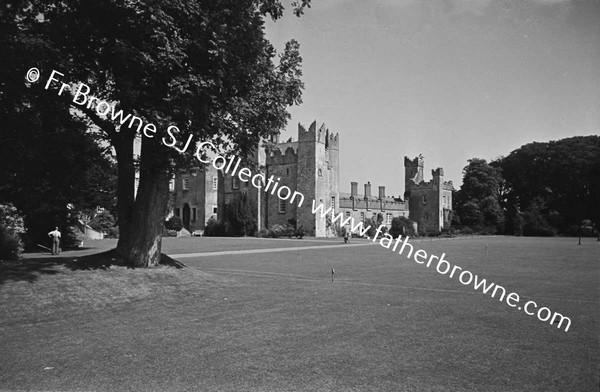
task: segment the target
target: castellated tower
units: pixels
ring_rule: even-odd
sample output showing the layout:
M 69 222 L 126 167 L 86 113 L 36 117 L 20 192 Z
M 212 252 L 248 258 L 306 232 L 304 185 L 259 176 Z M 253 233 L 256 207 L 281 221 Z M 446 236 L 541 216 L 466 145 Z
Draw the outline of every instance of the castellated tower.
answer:
M 407 198 L 407 194 L 409 190 L 411 184 L 417 184 L 421 183 L 424 179 L 423 173 L 424 167 L 424 156 L 420 155 L 412 160 L 407 157 L 404 158 L 405 176 L 405 199 Z
M 297 177 L 297 190 L 303 194 L 306 198 L 304 205 L 297 210 L 297 226 L 303 225 L 309 235 L 314 235 L 318 237 L 324 237 L 332 234 L 327 231 L 326 219 L 312 213 L 312 199 L 317 203 L 322 203 L 328 209 L 331 205 L 337 211 L 339 207 L 339 135 L 330 133 L 323 123 L 317 130 L 317 123 L 315 120 L 307 129 L 299 123 L 298 128 Z
M 455 191 L 451 182 L 444 182 L 443 178 L 444 174 L 443 169 L 439 168 L 432 170 L 432 180 L 427 182 L 423 180 L 424 158 L 420 155 L 413 159 L 405 158 L 405 199 L 408 203 L 409 213 L 409 219 L 417 223 L 420 232 L 425 233 L 438 232 L 450 226 L 452 203 L 452 191 Z

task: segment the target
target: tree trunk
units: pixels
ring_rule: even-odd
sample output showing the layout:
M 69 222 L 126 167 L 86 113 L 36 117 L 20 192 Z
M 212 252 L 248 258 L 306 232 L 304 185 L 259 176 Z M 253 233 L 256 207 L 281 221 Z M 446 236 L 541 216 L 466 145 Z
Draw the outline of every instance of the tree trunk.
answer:
M 118 178 L 117 187 L 117 206 L 119 233 L 119 239 L 116 250 L 120 253 L 124 248 L 124 244 L 128 243 L 128 238 L 135 196 L 135 170 L 133 150 L 135 133 L 127 132 L 123 127 L 121 132 L 113 142 L 116 151 L 117 159 Z
M 169 196 L 169 160 L 166 152 L 155 141 L 148 138 L 143 138 L 140 171 L 140 182 L 125 236 L 120 238 L 117 250 L 119 255 L 129 264 L 136 267 L 150 267 L 158 265 L 160 261 L 162 233 L 164 221 L 167 211 Z

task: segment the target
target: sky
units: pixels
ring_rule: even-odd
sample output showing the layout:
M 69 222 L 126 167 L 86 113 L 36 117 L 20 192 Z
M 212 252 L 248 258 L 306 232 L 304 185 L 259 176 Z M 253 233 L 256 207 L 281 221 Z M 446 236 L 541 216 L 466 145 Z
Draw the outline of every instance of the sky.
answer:
M 269 20 L 266 25 L 266 36 L 280 52 L 286 41 L 293 38 L 299 42 L 303 63 L 303 104 L 290 108 L 292 117 L 280 139 L 297 138 L 297 124 L 324 123 L 331 131 L 340 135 L 340 192 L 350 192 L 350 181 L 357 181 L 360 189 L 369 180 L 374 190 L 380 185 L 386 185 L 386 195 L 400 196 L 404 191 L 404 156 L 415 157 L 421 153 L 425 158 L 425 179 L 430 180 L 432 168 L 443 167 L 445 180 L 452 180 L 457 189 L 462 182 L 462 171 L 470 159 L 476 157 L 491 161 L 531 142 L 542 142 L 575 136 L 600 134 L 600 1 L 530 0 L 526 1 L 450 0 L 312 0 L 312 5 L 301 18 L 296 18 L 289 10 L 283 18 L 274 23 Z

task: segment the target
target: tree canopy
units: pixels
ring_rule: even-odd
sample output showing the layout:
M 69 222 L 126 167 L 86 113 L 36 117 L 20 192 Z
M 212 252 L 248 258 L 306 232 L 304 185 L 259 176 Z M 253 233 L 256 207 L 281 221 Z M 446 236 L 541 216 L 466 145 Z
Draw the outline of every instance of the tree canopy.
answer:
M 461 224 L 481 228 L 487 228 L 486 230 L 494 232 L 501 231 L 504 217 L 503 211 L 499 203 L 503 181 L 502 175 L 500 170 L 488 164 L 486 160 L 477 158 L 473 158 L 468 161 L 468 165 L 463 170 L 463 183 L 455 198 L 456 212 Z
M 90 87 L 90 94 L 142 119 L 157 126 L 155 137 L 142 137 L 139 160 L 134 155 L 134 140 L 140 136 L 134 125 L 100 115 L 94 108 L 73 104 L 73 92 L 58 96 L 59 82 L 46 91 L 41 83 L 28 85 L 31 94 L 51 97 L 72 106 L 71 116 L 87 121 L 88 135 L 95 134 L 114 148 L 118 167 L 118 212 L 120 236 L 117 251 L 124 260 L 137 266 L 156 265 L 160 259 L 162 225 L 167 212 L 169 178 L 175 167 L 193 164 L 193 153 L 181 151 L 190 137 L 196 142 L 210 141 L 222 152 L 244 155 L 256 148 L 260 140 L 278 133 L 289 119 L 288 106 L 301 103 L 301 60 L 298 43 L 291 39 L 279 55 L 264 34 L 264 17 L 279 19 L 285 9 L 279 0 L 178 0 L 166 2 L 101 0 L 93 1 L 57 0 L 10 1 L 1 17 L 4 51 L 13 61 L 6 65 L 16 79 L 22 81 L 28 67 L 39 67 L 44 81 L 54 69 L 64 74 L 61 83 L 84 83 Z M 292 1 L 293 11 L 299 16 L 311 1 Z M 173 147 L 161 143 L 169 126 L 177 127 L 172 133 Z M 134 187 L 136 172 L 139 172 L 139 189 L 135 198 Z M 14 102 L 21 102 L 19 97 L 13 97 Z
M 600 225 L 600 136 L 579 136 L 555 141 L 529 143 L 488 164 L 485 160 L 476 158 L 469 160 L 469 165 L 465 166 L 463 184 L 454 199 L 455 208 L 460 225 L 471 226 L 478 228 L 495 226 L 500 233 L 523 235 L 548 235 L 563 234 L 574 235 L 581 231 L 586 222 L 593 222 L 597 231 Z
M 512 218 L 519 212 L 530 214 L 525 217 L 537 220 L 539 225 L 552 227 L 560 233 L 573 234 L 585 219 L 594 220 L 596 227 L 600 227 L 600 136 L 580 136 L 542 143 L 537 142 L 526 144 L 493 164 L 501 169 L 505 181 L 506 193 L 505 207 Z

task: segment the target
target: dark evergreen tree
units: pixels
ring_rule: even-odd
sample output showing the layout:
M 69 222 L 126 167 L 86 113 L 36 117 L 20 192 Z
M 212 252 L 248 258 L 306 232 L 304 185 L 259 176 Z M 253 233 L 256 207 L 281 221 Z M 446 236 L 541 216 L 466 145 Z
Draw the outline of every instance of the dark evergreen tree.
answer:
M 492 166 L 483 159 L 473 158 L 468 161 L 468 165 L 463 170 L 463 183 L 460 190 L 456 194 L 454 198 L 455 209 L 462 225 L 474 227 L 480 230 L 484 230 L 494 232 L 503 230 L 504 218 L 504 212 L 500 205 L 500 199 L 503 186 L 503 180 L 500 169 Z
M 240 193 L 229 203 L 225 204 L 224 217 L 224 222 L 229 229 L 231 235 L 242 235 L 246 236 L 255 234 L 257 227 L 256 209 L 250 204 L 247 193 Z

